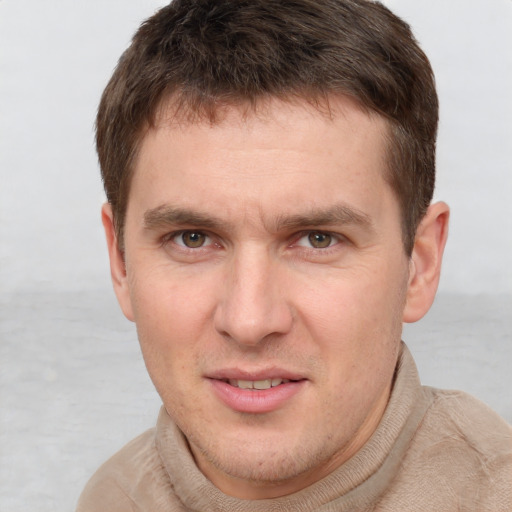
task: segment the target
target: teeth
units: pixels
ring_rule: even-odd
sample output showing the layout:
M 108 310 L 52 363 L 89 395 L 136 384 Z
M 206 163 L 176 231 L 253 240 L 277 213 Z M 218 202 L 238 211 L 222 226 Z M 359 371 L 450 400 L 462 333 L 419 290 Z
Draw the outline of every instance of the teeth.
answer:
M 290 382 L 288 379 L 275 378 L 273 379 L 268 379 L 256 381 L 239 380 L 231 379 L 229 380 L 229 384 L 235 387 L 242 389 L 247 389 L 264 390 L 269 389 L 276 386 Z
M 253 382 L 251 381 L 238 380 L 238 387 L 242 389 L 252 389 L 253 387 Z
M 270 379 L 265 379 L 267 380 L 255 381 L 254 380 L 253 387 L 254 389 L 261 390 L 268 389 L 272 387 L 272 380 Z

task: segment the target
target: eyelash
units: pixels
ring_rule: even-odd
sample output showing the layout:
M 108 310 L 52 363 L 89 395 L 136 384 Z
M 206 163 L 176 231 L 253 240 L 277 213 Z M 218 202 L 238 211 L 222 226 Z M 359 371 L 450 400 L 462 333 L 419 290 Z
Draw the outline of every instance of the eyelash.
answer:
M 345 237 L 339 234 L 320 230 L 306 230 L 295 234 L 291 237 L 293 241 L 287 246 L 290 248 L 296 248 L 309 253 L 314 253 L 319 256 L 328 254 L 334 250 L 338 245 L 348 241 Z M 170 233 L 164 236 L 162 240 L 162 247 L 170 242 L 174 244 L 179 250 L 191 253 L 199 253 L 213 246 L 220 249 L 223 245 L 215 241 L 215 237 L 211 235 L 206 231 L 200 230 L 188 229 Z M 175 242 L 177 238 L 182 236 L 187 233 L 192 234 L 197 233 L 205 236 L 209 242 L 197 247 L 189 247 L 182 243 Z M 311 236 L 315 234 L 331 237 L 332 243 L 325 247 L 314 247 L 310 245 L 300 245 L 299 242 L 304 238 Z
M 310 250 L 326 252 L 327 250 L 332 248 L 340 243 L 344 238 L 340 235 L 326 231 L 316 230 L 307 230 L 309 231 L 304 231 L 298 234 L 295 241 L 292 245 L 301 247 L 307 250 Z M 324 247 L 314 247 L 310 245 L 300 245 L 299 243 L 302 239 L 311 237 L 313 235 L 319 235 L 329 237 L 331 242 L 328 246 Z M 311 240 L 308 241 L 311 242 Z
M 202 230 L 187 229 L 189 230 L 182 230 L 170 233 L 164 236 L 162 240 L 162 246 L 164 246 L 170 242 L 179 248 L 179 250 L 186 251 L 192 251 L 197 252 L 202 249 L 209 247 L 212 245 L 216 245 L 220 247 L 220 244 L 215 244 L 213 241 L 213 237 L 206 232 Z M 206 245 L 202 245 L 195 248 L 191 247 L 187 247 L 186 245 L 178 243 L 174 240 L 181 236 L 188 233 L 192 234 L 194 233 L 201 234 L 212 241 Z

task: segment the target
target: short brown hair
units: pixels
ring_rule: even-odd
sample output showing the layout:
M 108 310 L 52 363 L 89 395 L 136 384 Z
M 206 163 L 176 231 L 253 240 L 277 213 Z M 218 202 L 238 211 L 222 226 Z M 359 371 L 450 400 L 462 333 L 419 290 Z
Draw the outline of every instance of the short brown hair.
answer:
M 315 102 L 332 94 L 348 95 L 358 100 L 362 107 L 385 117 L 390 125 L 387 179 L 398 198 L 402 213 L 402 228 L 405 252 L 411 253 L 417 226 L 432 199 L 435 177 L 435 147 L 438 118 L 438 103 L 433 74 L 429 61 L 416 42 L 408 25 L 378 2 L 363 0 L 174 0 L 142 24 L 121 59 L 103 94 L 97 116 L 97 148 L 107 199 L 112 205 L 119 246 L 123 248 L 123 228 L 135 158 L 146 128 L 154 123 L 157 110 L 164 100 L 172 96 L 176 111 L 185 112 L 188 119 L 214 118 L 219 105 L 236 104 L 248 101 L 251 105 L 267 97 L 287 98 L 296 97 Z

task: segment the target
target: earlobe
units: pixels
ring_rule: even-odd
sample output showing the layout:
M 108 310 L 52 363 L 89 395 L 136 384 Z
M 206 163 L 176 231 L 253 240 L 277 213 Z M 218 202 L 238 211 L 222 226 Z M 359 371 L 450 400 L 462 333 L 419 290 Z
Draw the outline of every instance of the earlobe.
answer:
M 124 255 L 119 246 L 115 230 L 112 208 L 109 203 L 105 203 L 102 208 L 101 212 L 102 222 L 105 232 L 110 263 L 111 276 L 114 290 L 121 308 L 124 314 L 130 321 L 134 321 L 125 262 Z
M 417 321 L 427 313 L 433 302 L 439 283 L 442 259 L 448 233 L 449 208 L 443 201 L 431 205 L 418 227 L 410 263 L 410 272 L 406 303 L 403 316 L 403 321 L 408 323 Z

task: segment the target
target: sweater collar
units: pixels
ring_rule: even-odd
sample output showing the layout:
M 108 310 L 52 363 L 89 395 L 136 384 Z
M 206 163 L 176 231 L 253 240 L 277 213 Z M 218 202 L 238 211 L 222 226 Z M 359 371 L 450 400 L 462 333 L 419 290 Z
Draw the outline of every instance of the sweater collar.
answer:
M 335 510 L 340 512 L 370 507 L 389 486 L 397 473 L 402 459 L 419 424 L 430 402 L 421 387 L 415 363 L 407 347 L 403 343 L 397 364 L 392 392 L 386 409 L 378 427 L 364 446 L 350 459 L 325 478 L 301 491 L 281 498 L 250 501 L 227 496 L 212 484 L 198 469 L 188 446 L 187 440 L 163 408 L 158 419 L 156 434 L 156 445 L 175 492 L 188 510 L 200 512 L 207 510 L 212 512 L 237 511 L 251 512 L 292 510 L 302 512 Z

